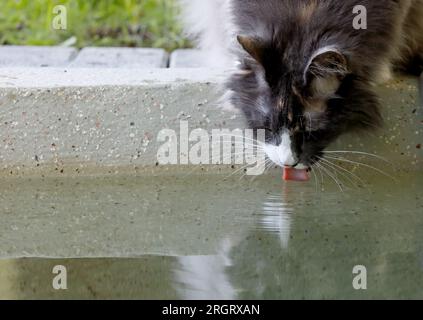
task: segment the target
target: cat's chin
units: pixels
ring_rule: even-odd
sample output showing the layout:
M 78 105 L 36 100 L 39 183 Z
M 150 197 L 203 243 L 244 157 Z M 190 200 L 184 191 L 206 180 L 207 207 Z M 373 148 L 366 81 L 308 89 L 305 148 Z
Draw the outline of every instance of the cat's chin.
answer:
M 295 169 L 300 170 L 306 170 L 310 169 L 310 166 L 305 165 L 301 163 L 297 165 L 293 168 Z

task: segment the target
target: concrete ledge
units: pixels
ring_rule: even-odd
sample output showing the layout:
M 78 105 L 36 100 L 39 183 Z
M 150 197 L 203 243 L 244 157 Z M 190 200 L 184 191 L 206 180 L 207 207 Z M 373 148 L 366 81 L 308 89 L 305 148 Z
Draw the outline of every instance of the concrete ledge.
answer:
M 75 60 L 70 63 L 69 67 L 78 68 L 167 68 L 169 55 L 165 50 L 161 49 L 139 48 L 120 48 L 88 47 L 81 50 Z
M 244 127 L 243 117 L 219 108 L 216 102 L 220 96 L 218 89 L 222 79 L 222 71 L 199 69 L 26 69 L 0 69 L 0 169 L 3 174 L 21 175 L 33 172 L 47 171 L 56 174 L 67 172 L 66 168 L 78 168 L 74 172 L 80 173 L 92 168 L 91 172 L 114 167 L 123 168 L 156 167 L 158 146 L 157 135 L 161 129 L 170 128 L 178 132 L 180 120 L 188 120 L 191 129 L 200 128 L 207 130 L 224 127 L 230 129 Z M 344 137 L 333 148 L 340 150 L 350 149 L 376 153 L 409 170 L 421 169 L 422 120 L 418 114 L 418 83 L 416 78 L 396 80 L 379 89 L 383 101 L 386 126 L 383 131 L 367 136 Z
M 161 129 L 168 128 L 179 130 L 179 120 L 189 120 L 191 127 L 216 128 L 231 124 L 226 120 L 242 118 L 217 108 L 216 101 L 219 95 L 217 87 L 221 77 L 218 71 L 195 70 L 145 69 L 71 69 L 67 70 L 61 69 L 1 69 L 0 74 L 0 134 L 2 141 L 0 152 L 0 167 L 5 174 L 21 174 L 34 170 L 61 171 L 68 166 L 82 169 L 95 166 L 98 170 L 112 166 L 124 167 L 155 166 L 157 150 L 159 145 L 155 138 Z
M 94 87 L 111 86 L 115 87 L 126 86 L 135 87 L 140 86 L 147 87 L 151 87 L 167 85 L 178 85 L 186 83 L 194 84 L 199 83 L 205 83 L 216 84 L 222 82 L 224 75 L 224 71 L 220 70 L 200 69 L 179 69 L 175 70 L 155 68 L 121 68 L 117 69 L 109 68 L 45 68 L 0 68 L 0 90 L 9 88 L 20 89 L 39 89 L 57 88 Z

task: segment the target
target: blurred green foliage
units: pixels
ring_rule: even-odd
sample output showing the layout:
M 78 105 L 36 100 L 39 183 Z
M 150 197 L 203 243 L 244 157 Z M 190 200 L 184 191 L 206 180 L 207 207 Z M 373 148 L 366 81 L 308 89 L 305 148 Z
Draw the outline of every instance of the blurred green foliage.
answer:
M 182 29 L 178 19 L 178 8 L 175 0 L 1 0 L 0 11 L 0 44 L 37 45 L 58 45 L 73 37 L 74 45 L 78 47 L 95 46 L 161 47 L 170 50 L 190 45 L 182 34 Z M 56 30 L 51 26 L 54 16 L 53 9 L 56 5 L 64 5 L 67 9 L 67 30 Z

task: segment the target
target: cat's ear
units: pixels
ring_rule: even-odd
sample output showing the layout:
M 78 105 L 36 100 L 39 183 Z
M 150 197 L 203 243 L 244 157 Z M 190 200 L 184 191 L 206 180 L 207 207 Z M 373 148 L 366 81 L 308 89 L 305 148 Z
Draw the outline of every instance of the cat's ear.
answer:
M 347 58 L 340 52 L 332 48 L 324 48 L 317 51 L 312 57 L 306 69 L 305 76 L 309 95 L 316 98 L 327 98 L 334 95 L 338 90 L 344 78 L 350 73 Z
M 265 50 L 265 46 L 264 41 L 258 38 L 244 36 L 238 35 L 237 38 L 238 42 L 247 53 L 258 62 L 262 64 L 263 60 Z

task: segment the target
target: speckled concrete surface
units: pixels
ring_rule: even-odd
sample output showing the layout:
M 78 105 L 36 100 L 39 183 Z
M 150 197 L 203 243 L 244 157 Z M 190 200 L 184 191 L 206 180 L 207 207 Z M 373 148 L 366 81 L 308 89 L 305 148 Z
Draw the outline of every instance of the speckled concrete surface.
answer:
M 423 142 L 423 108 L 419 103 L 419 83 L 417 78 L 399 78 L 388 83 L 378 88 L 378 93 L 381 101 L 383 118 L 385 122 L 384 126 L 381 130 L 368 134 L 357 135 L 345 137 L 341 139 L 330 148 L 336 150 L 352 150 L 373 153 L 384 157 L 393 165 L 397 168 L 408 171 L 423 170 L 422 158 L 423 152 L 421 147 Z
M 222 127 L 230 129 L 245 126 L 241 115 L 221 109 L 216 102 L 220 96 L 218 87 L 222 79 L 222 72 L 203 69 L 146 69 L 135 72 L 131 69 L 26 69 L 0 69 L 0 136 L 2 140 L 0 155 L 0 174 L 13 175 L 46 170 L 52 173 L 61 173 L 69 168 L 78 173 L 88 168 L 105 169 L 112 167 L 131 168 L 157 165 L 158 135 L 159 130 L 167 128 L 179 131 L 180 120 L 188 120 L 190 128 L 202 128 L 208 130 Z M 392 81 L 379 89 L 386 124 L 383 130 L 368 135 L 345 137 L 331 148 L 335 150 L 351 150 L 375 153 L 386 158 L 397 166 L 410 170 L 421 169 L 422 143 L 422 114 L 418 106 L 418 80 L 410 78 Z
M 180 120 L 188 120 L 191 128 L 216 128 L 237 123 L 242 126 L 241 116 L 218 109 L 215 102 L 219 95 L 216 86 L 220 78 L 217 72 L 206 73 L 201 70 L 165 70 L 155 69 L 140 71 L 136 73 L 129 69 L 116 71 L 109 69 L 98 69 L 94 71 L 87 69 L 51 69 L 44 71 L 37 69 L 1 69 L 0 74 L 0 134 L 3 143 L 0 154 L 0 169 L 3 174 L 18 174 L 30 170 L 50 170 L 60 172 L 69 166 L 81 169 L 88 167 L 96 167 L 100 170 L 105 167 L 115 166 L 126 167 L 155 165 L 157 161 L 157 150 L 160 145 L 156 139 L 159 131 L 166 128 L 179 129 Z
M 72 68 L 166 68 L 168 64 L 169 56 L 167 52 L 163 49 L 141 48 L 132 48 L 94 47 L 86 47 L 81 50 L 73 61 L 68 66 Z

